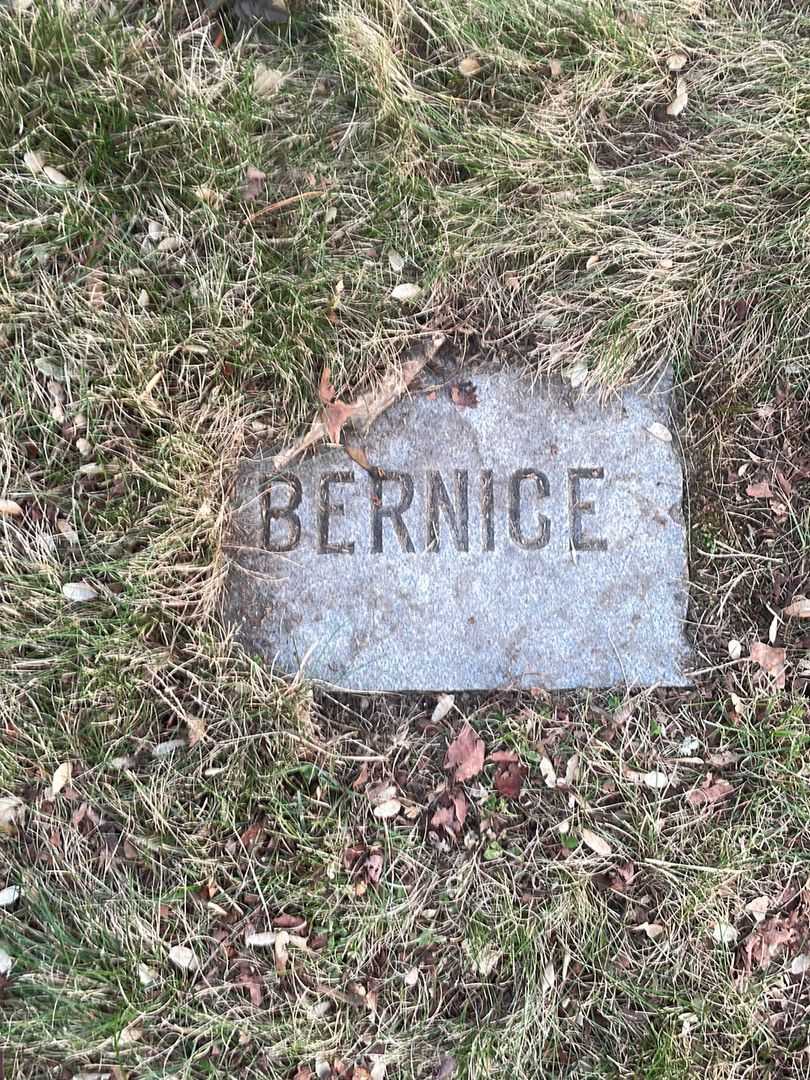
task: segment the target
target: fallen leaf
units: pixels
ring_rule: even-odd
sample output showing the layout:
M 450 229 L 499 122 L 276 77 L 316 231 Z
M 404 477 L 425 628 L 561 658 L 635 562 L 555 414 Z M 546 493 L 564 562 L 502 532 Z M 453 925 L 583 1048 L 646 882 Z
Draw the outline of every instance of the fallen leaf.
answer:
M 19 503 L 13 500 L 7 499 L 0 499 L 0 515 L 9 516 L 22 516 L 23 510 Z
M 88 602 L 98 597 L 98 592 L 91 586 L 85 582 L 66 582 L 62 587 L 62 594 L 68 600 L 74 602 Z
M 514 763 L 510 763 L 501 766 L 495 774 L 494 785 L 497 791 L 506 798 L 515 799 L 519 797 L 527 770 L 524 766 Z
M 740 658 L 742 654 L 742 646 L 741 642 L 735 639 L 731 639 L 728 643 L 728 652 L 729 656 L 732 660 L 736 660 Z
M 42 170 L 44 176 L 54 184 L 58 186 L 64 186 L 70 183 L 69 179 L 59 170 L 51 166 L 45 165 Z
M 659 422 L 654 422 L 647 427 L 646 430 L 657 439 L 664 442 L 672 442 L 672 435 L 669 429 L 663 424 Z
M 668 56 L 667 61 L 668 70 L 674 73 L 682 70 L 688 61 L 688 58 L 686 54 L 680 51 L 675 51 Z
M 558 78 L 562 72 L 562 65 L 560 61 L 556 59 L 551 59 L 549 62 L 549 71 L 552 78 Z
M 199 967 L 199 962 L 195 954 L 191 948 L 181 945 L 175 945 L 169 950 L 168 957 L 171 963 L 176 967 L 181 970 L 189 972 L 196 971 Z
M 374 807 L 373 811 L 373 815 L 379 819 L 383 820 L 387 820 L 396 816 L 402 808 L 401 802 L 395 798 L 391 798 Z
M 784 608 L 784 615 L 797 618 L 810 618 L 810 598 L 800 595 L 795 597 L 791 603 Z
M 422 294 L 422 288 L 414 283 L 406 283 L 395 286 L 390 293 L 390 297 L 395 300 L 402 301 L 412 301 L 416 299 Z
M 264 189 L 264 183 L 266 179 L 266 174 L 254 166 L 250 165 L 246 168 L 245 175 L 245 179 L 241 191 L 242 197 L 244 201 L 255 201 L 262 193 Z
M 609 857 L 613 851 L 612 847 L 608 841 L 599 835 L 586 828 L 581 828 L 581 841 L 596 854 L 605 858 Z
M 770 905 L 770 900 L 766 895 L 761 895 L 750 901 L 745 907 L 745 911 L 752 915 L 756 923 L 762 922 L 765 918 Z
M 452 384 L 450 390 L 451 399 L 456 406 L 470 408 L 478 406 L 478 399 L 475 385 L 470 381 L 459 381 Z
M 717 921 L 712 924 L 711 935 L 714 941 L 719 944 L 728 945 L 732 945 L 736 943 L 738 937 L 738 933 L 735 927 L 731 924 L 725 921 Z
M 394 250 L 393 249 L 388 252 L 388 261 L 391 271 L 395 273 L 400 273 L 404 268 L 405 264 L 405 260 L 403 256 Z
M 432 713 L 431 718 L 431 723 L 438 723 L 446 717 L 453 707 L 454 703 L 454 695 L 450 694 L 442 694 L 437 697 L 437 702 Z
M 264 64 L 258 64 L 254 72 L 253 85 L 254 94 L 261 97 L 271 97 L 276 94 L 287 77 L 286 73 Z
M 514 751 L 502 750 L 491 752 L 488 758 L 488 761 L 494 763 L 516 763 L 520 760 L 518 756 Z
M 220 208 L 224 202 L 224 194 L 208 186 L 202 185 L 194 188 L 194 193 L 198 200 L 215 209 Z
M 0 890 L 0 908 L 10 907 L 18 901 L 22 894 L 22 890 L 19 886 L 13 885 Z
M 556 984 L 556 973 L 552 962 L 549 962 L 545 967 L 541 975 L 540 984 L 541 991 L 545 994 L 553 991 Z
M 757 923 L 745 942 L 744 952 L 748 969 L 767 970 L 775 956 L 795 938 L 796 930 L 790 916 L 777 915 Z
M 459 783 L 470 779 L 478 774 L 483 768 L 485 752 L 485 746 L 483 741 L 476 733 L 469 723 L 465 722 L 457 737 L 450 743 L 444 761 L 444 769 L 454 769 L 454 780 Z
M 157 247 L 157 251 L 161 253 L 172 253 L 178 251 L 184 247 L 186 243 L 185 239 L 178 234 L 173 234 L 165 237 L 158 242 Z
M 750 659 L 771 675 L 774 679 L 775 684 L 778 689 L 783 689 L 785 685 L 785 669 L 786 665 L 785 658 L 786 654 L 784 647 L 776 647 L 760 642 L 753 642 L 750 649 Z
M 686 83 L 684 79 L 680 78 L 677 80 L 676 93 L 674 98 L 667 107 L 666 111 L 669 116 L 676 117 L 680 115 L 686 107 L 688 100 L 688 91 Z
M 810 955 L 805 953 L 796 955 L 791 962 L 790 971 L 791 975 L 803 975 L 810 971 Z
M 571 387 L 575 389 L 581 386 L 587 379 L 589 372 L 588 364 L 583 361 L 578 361 L 564 370 L 564 376 L 570 383 Z
M 749 497 L 761 499 L 770 499 L 772 495 L 771 487 L 768 481 L 763 481 L 755 483 L 749 484 L 746 489 L 746 493 Z
M 27 151 L 23 157 L 23 161 L 33 175 L 37 175 L 43 172 L 45 165 L 45 159 L 41 153 L 34 151 Z
M 9 953 L 0 946 L 0 977 L 5 977 L 9 975 L 13 966 L 13 960 Z
M 589 162 L 588 167 L 588 177 L 591 184 L 595 190 L 600 191 L 604 188 L 604 178 L 602 172 L 594 162 Z
M 540 759 L 539 766 L 541 774 L 543 777 L 545 785 L 549 788 L 556 788 L 558 779 L 555 768 L 549 757 L 544 753 Z
M 165 757 L 178 750 L 187 748 L 187 741 L 183 738 L 176 738 L 153 745 L 151 752 L 153 757 L 160 758 Z
M 704 781 L 700 788 L 690 791 L 686 797 L 687 803 L 692 806 L 712 805 L 727 797 L 734 790 L 732 784 L 723 778 L 712 780 L 710 774 Z
M 665 933 L 665 928 L 662 924 L 646 922 L 643 922 L 632 928 L 632 930 L 645 933 L 650 940 L 654 940 Z
M 245 946 L 255 948 L 262 948 L 274 946 L 277 936 L 276 932 L 258 932 L 245 935 Z
M 144 963 L 138 963 L 138 977 L 141 984 L 144 988 L 148 988 L 156 983 L 159 978 L 158 972 L 154 969 Z
M 413 967 L 403 975 L 403 983 L 410 988 L 415 987 L 419 979 L 419 971 L 418 967 Z
M 458 65 L 458 70 L 463 77 L 469 78 L 478 73 L 481 69 L 481 64 L 479 60 L 474 57 L 468 57 L 461 60 Z
M 58 766 L 53 774 L 50 793 L 51 798 L 55 797 L 69 782 L 72 777 L 72 765 L 71 761 L 66 761 Z
M 18 828 L 22 823 L 25 815 L 25 805 L 21 799 L 14 796 L 0 798 L 0 834 L 4 835 L 13 836 L 17 834 Z
M 192 748 L 204 738 L 206 731 L 206 720 L 202 717 L 186 713 L 185 717 L 188 734 L 187 745 Z
M 642 783 L 646 786 L 652 789 L 663 789 L 670 785 L 673 781 L 673 777 L 666 773 L 658 770 L 652 770 L 642 775 Z

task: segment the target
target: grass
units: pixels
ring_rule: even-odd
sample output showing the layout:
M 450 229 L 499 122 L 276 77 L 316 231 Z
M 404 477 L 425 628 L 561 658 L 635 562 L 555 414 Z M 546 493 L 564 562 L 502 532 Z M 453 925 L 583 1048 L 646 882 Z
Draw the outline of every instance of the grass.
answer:
M 788 0 L 640 0 L 632 4 L 337 0 L 301 6 L 277 33 L 245 34 L 225 7 L 213 16 L 180 4 L 12 5 L 0 11 L 0 345 L 0 494 L 24 510 L 0 520 L 0 796 L 20 799 L 25 817 L 0 837 L 0 887 L 21 886 L 21 899 L 0 909 L 0 946 L 14 962 L 0 989 L 5 1076 L 150 1078 L 363 1076 L 575 1077 L 807 1076 L 807 980 L 793 968 L 809 950 L 807 631 L 782 608 L 808 588 L 809 403 L 810 15 Z M 542 373 L 585 362 L 589 386 L 607 394 L 669 357 L 677 368 L 689 489 L 691 628 L 700 673 L 695 691 L 460 698 L 445 722 L 432 724 L 433 699 L 335 697 L 274 677 L 220 635 L 215 618 L 229 468 L 242 455 L 300 433 L 314 414 L 324 364 L 344 397 L 368 387 L 416 336 L 438 327 L 462 350 Z M 491 766 L 467 789 L 472 808 L 458 844 L 430 829 L 447 744 L 465 714 L 491 749 L 512 747 L 531 770 L 518 802 L 495 792 Z M 244 942 L 282 914 L 306 919 L 307 950 L 290 944 L 288 961 Z M 392 781 L 414 816 L 379 822 L 357 777 L 365 764 L 369 782 Z M 752 641 L 767 642 L 775 615 L 774 641 L 788 652 L 784 691 L 746 658 Z M 666 57 L 685 52 L 689 104 L 677 118 L 666 115 L 677 88 Z M 696 806 L 688 799 L 709 777 L 732 785 L 725 797 Z M 90 603 L 68 604 L 60 586 L 84 579 L 99 593 Z M 403 279 L 423 287 L 418 303 L 396 304 L 388 294 Z M 168 957 L 177 944 L 193 949 L 200 970 L 180 972 Z M 50 798 L 51 776 L 64 761 L 73 765 L 68 786 Z M 285 75 L 275 94 L 256 92 L 264 67 Z M 579 842 L 584 827 L 610 842 L 604 858 Z M 66 176 L 64 184 L 25 164 L 27 151 Z M 547 756 L 563 783 L 548 788 L 540 765 Z M 750 482 L 771 483 L 771 500 L 746 495 Z M 653 769 L 670 778 L 660 790 L 637 779 Z M 765 895 L 768 916 L 758 924 L 747 905 Z M 368 857 L 382 858 L 378 883 L 366 881 Z M 716 926 L 728 923 L 738 941 L 719 945 Z M 246 200 L 249 166 L 266 174 Z M 481 65 L 469 78 L 457 66 L 470 56 Z M 783 934 L 767 967 L 757 957 Z

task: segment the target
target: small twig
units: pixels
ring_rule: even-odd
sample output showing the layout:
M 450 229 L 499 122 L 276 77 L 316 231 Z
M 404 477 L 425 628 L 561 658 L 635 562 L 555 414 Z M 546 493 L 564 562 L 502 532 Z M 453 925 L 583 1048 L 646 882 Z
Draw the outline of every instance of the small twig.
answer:
M 248 216 L 247 221 L 251 223 L 264 216 L 292 205 L 303 199 L 323 195 L 327 193 L 327 189 L 314 189 L 308 191 L 300 192 L 271 204 L 255 212 Z

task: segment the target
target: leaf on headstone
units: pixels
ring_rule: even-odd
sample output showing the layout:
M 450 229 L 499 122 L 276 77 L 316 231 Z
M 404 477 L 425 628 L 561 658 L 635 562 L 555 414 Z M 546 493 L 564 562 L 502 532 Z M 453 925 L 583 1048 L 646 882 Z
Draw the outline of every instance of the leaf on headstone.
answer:
M 732 945 L 736 943 L 739 934 L 733 925 L 726 921 L 721 920 L 713 923 L 711 929 L 711 935 L 714 941 L 723 945 Z
M 21 799 L 15 796 L 0 797 L 0 835 L 15 836 L 23 822 L 25 814 L 25 805 Z
M 686 107 L 688 100 L 688 91 L 686 83 L 683 78 L 677 78 L 676 95 L 667 107 L 666 111 L 669 116 L 676 117 L 680 115 Z
M 72 762 L 68 760 L 59 765 L 52 776 L 50 794 L 51 798 L 55 797 L 72 779 Z
M 753 642 L 750 649 L 750 659 L 773 677 L 777 689 L 784 689 L 785 683 L 786 653 L 784 647 L 776 647 L 760 642 Z
M 62 587 L 62 594 L 68 600 L 74 602 L 87 602 L 97 598 L 98 592 L 91 586 L 85 582 L 66 582 Z
M 370 473 L 375 471 L 371 465 L 365 451 L 362 447 L 358 447 L 344 444 L 344 449 L 347 455 L 357 464 L 366 471 Z
M 388 252 L 388 261 L 390 269 L 395 273 L 400 273 L 404 268 L 405 264 L 405 260 L 403 256 L 394 250 L 393 249 Z
M 690 791 L 686 797 L 687 803 L 692 806 L 712 805 L 725 798 L 732 793 L 734 789 L 732 784 L 726 780 L 721 778 L 714 781 L 709 773 L 700 788 Z
M 465 78 L 469 78 L 478 73 L 481 69 L 481 64 L 479 60 L 471 56 L 461 60 L 458 65 L 458 70 Z
M 450 392 L 451 399 L 456 406 L 464 408 L 472 408 L 477 407 L 478 403 L 477 393 L 475 385 L 469 380 L 455 382 L 451 385 Z
M 519 798 L 527 771 L 525 767 L 515 763 L 508 763 L 500 766 L 495 775 L 494 782 L 495 789 L 506 798 L 515 799 Z
M 659 422 L 653 422 L 645 429 L 657 439 L 664 442 L 672 442 L 672 435 L 669 429 L 663 424 Z
M 772 495 L 770 484 L 767 480 L 749 484 L 746 489 L 746 494 L 750 497 L 760 499 L 770 499 Z
M 188 972 L 196 971 L 199 967 L 199 962 L 193 950 L 187 946 L 179 945 L 175 945 L 169 950 L 168 957 L 171 963 L 179 969 Z
M 802 595 L 794 597 L 793 601 L 784 608 L 784 615 L 796 618 L 810 618 L 810 599 Z
M 438 698 L 431 716 L 431 723 L 438 723 L 445 718 L 454 706 L 454 695 L 450 694 L 441 694 Z
M 42 171 L 45 177 L 52 183 L 58 186 L 64 186 L 70 183 L 69 178 L 59 170 L 51 166 L 44 165 Z
M 679 72 L 683 69 L 688 61 L 687 55 L 681 51 L 676 50 L 669 55 L 667 59 L 668 70 L 674 73 Z
M 13 500 L 7 499 L 0 499 L 0 515 L 5 516 L 22 516 L 23 510 L 19 503 Z
M 45 165 L 45 158 L 41 153 L 29 150 L 24 154 L 23 161 L 33 175 L 37 175 L 43 172 Z
M 287 77 L 286 73 L 264 64 L 258 64 L 254 72 L 253 87 L 254 94 L 260 97 L 271 97 L 276 94 Z
M 448 770 L 453 769 L 455 782 L 463 782 L 477 775 L 483 768 L 485 752 L 485 746 L 483 741 L 476 733 L 469 723 L 465 722 L 457 737 L 450 743 L 444 761 L 444 768 Z
M 587 828 L 582 828 L 580 833 L 582 842 L 592 851 L 599 856 L 606 858 L 612 855 L 613 851 L 612 847 L 606 839 Z
M 20 898 L 22 894 L 22 889 L 16 885 L 12 885 L 0 890 L 0 908 L 12 907 Z
M 412 301 L 416 299 L 421 295 L 422 291 L 421 287 L 414 283 L 406 283 L 396 285 L 389 295 L 392 299 L 400 301 Z

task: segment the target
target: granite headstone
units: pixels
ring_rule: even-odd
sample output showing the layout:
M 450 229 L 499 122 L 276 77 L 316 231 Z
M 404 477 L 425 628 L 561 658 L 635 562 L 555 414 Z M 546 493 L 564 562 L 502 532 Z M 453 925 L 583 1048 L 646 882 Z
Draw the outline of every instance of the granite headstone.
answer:
M 340 447 L 327 448 L 275 474 L 270 455 L 245 461 L 236 479 L 228 549 L 232 562 L 225 594 L 224 619 L 243 643 L 281 670 L 354 691 L 407 691 L 688 685 L 689 651 L 684 630 L 687 595 L 686 535 L 682 511 L 683 475 L 670 415 L 671 379 L 665 371 L 653 387 L 616 396 L 604 404 L 559 382 L 531 382 L 516 373 L 464 373 L 465 383 L 446 381 L 424 386 L 390 408 L 362 439 L 352 435 L 347 441 L 363 449 L 370 468 L 361 467 Z

